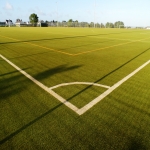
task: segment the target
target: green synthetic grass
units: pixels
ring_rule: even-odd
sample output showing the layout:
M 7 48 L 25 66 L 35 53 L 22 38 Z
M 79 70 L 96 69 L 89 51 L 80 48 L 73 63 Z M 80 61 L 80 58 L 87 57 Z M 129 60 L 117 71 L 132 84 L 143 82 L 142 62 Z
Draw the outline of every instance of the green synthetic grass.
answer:
M 90 149 L 122 150 L 139 149 L 149 149 L 150 145 L 150 131 L 149 127 L 150 121 L 150 64 L 145 67 L 102 100 L 84 114 L 80 116 L 39 87 L 32 82 L 2 59 L 0 58 L 0 148 L 1 149 Z M 111 86 L 132 72 L 150 59 L 150 31 L 146 30 L 108 29 L 76 28 L 0 28 L 0 54 L 6 58 L 48 87 L 51 87 L 62 83 L 77 82 L 92 82 Z M 85 85 L 68 85 L 70 86 L 60 87 L 53 90 L 57 93 L 79 108 L 85 105 L 105 91 L 105 88 Z
M 89 85 L 70 85 L 65 87 L 60 87 L 56 89 L 53 90 L 60 95 L 68 101 L 70 102 L 79 108 L 81 108 L 97 97 L 108 89 L 100 87 Z

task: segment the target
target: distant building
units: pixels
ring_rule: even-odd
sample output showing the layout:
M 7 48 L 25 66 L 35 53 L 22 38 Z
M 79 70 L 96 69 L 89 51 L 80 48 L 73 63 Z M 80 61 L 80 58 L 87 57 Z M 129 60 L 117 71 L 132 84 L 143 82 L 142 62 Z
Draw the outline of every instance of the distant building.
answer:
M 6 20 L 5 22 L 0 22 L 0 26 L 13 26 L 13 24 L 12 20 L 8 19 L 10 20 Z
M 147 27 L 146 28 L 146 29 L 150 29 L 150 26 L 149 26 Z
M 0 26 L 6 26 L 6 22 L 0 22 Z
M 6 20 L 5 24 L 6 22 L 6 26 L 12 26 L 13 24 L 12 20 L 8 19 L 10 20 Z
M 23 22 L 22 19 L 16 19 L 16 21 L 15 25 L 18 27 L 25 27 L 30 26 L 32 25 L 28 22 Z

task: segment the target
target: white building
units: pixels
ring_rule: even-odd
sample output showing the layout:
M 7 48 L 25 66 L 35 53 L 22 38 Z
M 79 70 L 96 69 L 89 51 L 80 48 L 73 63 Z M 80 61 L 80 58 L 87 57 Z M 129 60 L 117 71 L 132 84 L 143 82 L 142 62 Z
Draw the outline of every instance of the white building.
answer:
M 8 19 L 10 20 L 6 20 L 6 26 L 12 26 L 13 24 L 12 20 Z
M 22 19 L 17 19 L 15 25 L 18 27 L 25 27 L 30 26 L 32 25 L 28 22 L 23 22 Z
M 150 26 L 149 26 L 147 27 L 146 28 L 146 29 L 150 29 Z

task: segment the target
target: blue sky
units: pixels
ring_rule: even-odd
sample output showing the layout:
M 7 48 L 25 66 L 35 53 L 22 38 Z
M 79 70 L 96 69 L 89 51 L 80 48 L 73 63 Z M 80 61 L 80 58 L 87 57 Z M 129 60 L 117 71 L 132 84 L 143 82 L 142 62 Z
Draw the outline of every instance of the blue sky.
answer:
M 50 21 L 53 20 L 57 20 L 61 21 L 63 20 L 67 21 L 70 19 L 81 21 L 90 22 L 96 22 L 103 23 L 110 22 L 114 23 L 116 21 L 123 21 L 126 26 L 150 26 L 150 0 L 22 0 L 0 0 L 0 21 L 5 21 L 6 19 L 10 19 L 14 22 L 15 22 L 17 18 L 21 19 L 24 21 L 29 21 L 29 15 L 32 13 L 36 13 L 38 16 L 40 20 L 46 20 Z

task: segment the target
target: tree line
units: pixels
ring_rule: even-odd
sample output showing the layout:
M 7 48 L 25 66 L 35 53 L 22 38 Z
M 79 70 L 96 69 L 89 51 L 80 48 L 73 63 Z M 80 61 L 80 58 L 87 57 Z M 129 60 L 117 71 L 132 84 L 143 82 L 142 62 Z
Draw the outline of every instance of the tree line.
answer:
M 47 26 L 61 26 L 66 27 L 64 26 L 69 27 L 89 27 L 104 28 L 124 28 L 124 23 L 122 21 L 118 21 L 114 23 L 108 22 L 105 24 L 101 23 L 97 23 L 91 22 L 92 23 L 84 22 L 78 22 L 78 20 L 73 21 L 73 19 L 70 19 L 67 21 L 58 22 L 53 20 L 51 21 L 42 21 L 44 20 L 39 21 L 37 14 L 34 13 L 30 15 L 29 18 L 30 22 L 33 26 L 37 26 L 37 24 L 38 22 L 47 24 Z

